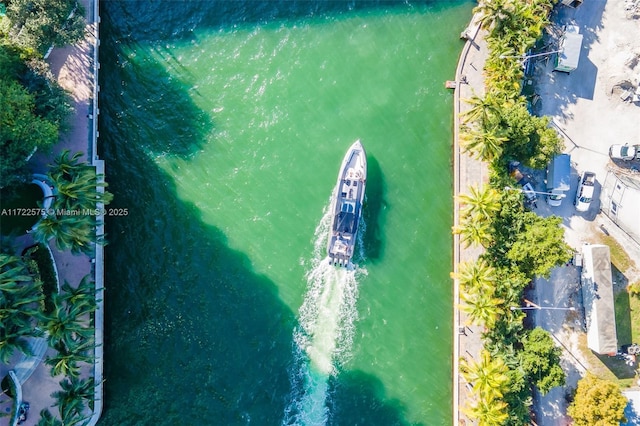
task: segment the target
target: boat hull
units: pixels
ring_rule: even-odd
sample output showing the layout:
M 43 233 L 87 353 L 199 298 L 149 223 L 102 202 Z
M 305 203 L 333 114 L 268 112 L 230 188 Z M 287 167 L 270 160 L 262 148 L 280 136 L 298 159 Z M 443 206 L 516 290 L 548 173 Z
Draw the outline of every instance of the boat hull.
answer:
M 342 162 L 332 199 L 331 210 L 332 218 L 328 241 L 327 250 L 330 264 L 346 267 L 351 264 L 362 214 L 362 209 L 366 187 L 367 167 L 366 154 L 360 141 L 358 139 L 348 150 Z

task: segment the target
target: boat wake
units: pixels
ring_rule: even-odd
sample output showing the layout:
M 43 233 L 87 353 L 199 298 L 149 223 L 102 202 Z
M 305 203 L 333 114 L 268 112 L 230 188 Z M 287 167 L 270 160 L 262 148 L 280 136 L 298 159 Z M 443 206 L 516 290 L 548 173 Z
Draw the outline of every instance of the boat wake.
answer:
M 331 215 L 328 208 L 315 234 L 316 240 L 314 254 L 310 270 L 307 274 L 307 290 L 298 317 L 299 324 L 294 331 L 293 340 L 294 364 L 291 368 L 290 375 L 292 390 L 290 401 L 285 411 L 283 425 L 315 426 L 326 424 L 328 417 L 327 400 L 329 392 L 329 378 L 337 373 L 337 369 L 350 358 L 357 312 L 356 304 L 358 292 L 357 278 L 367 273 L 363 269 L 351 267 L 346 269 L 333 266 L 329 263 L 329 258 L 324 256 L 331 219 Z

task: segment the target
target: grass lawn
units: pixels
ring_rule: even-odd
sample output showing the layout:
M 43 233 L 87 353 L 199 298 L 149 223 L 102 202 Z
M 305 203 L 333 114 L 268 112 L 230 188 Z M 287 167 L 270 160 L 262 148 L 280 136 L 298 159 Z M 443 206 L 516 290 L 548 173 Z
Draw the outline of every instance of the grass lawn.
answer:
M 609 246 L 610 250 L 611 263 L 620 271 L 627 271 L 631 267 L 637 266 L 635 264 L 622 247 L 614 238 L 609 235 L 597 234 L 597 236 L 593 242 L 594 243 L 603 244 Z
M 581 334 L 579 338 L 579 350 L 584 354 L 589 365 L 593 373 L 600 378 L 617 382 L 622 388 L 626 388 L 634 386 L 636 381 L 634 368 L 627 365 L 624 360 L 616 357 L 612 357 L 605 355 L 597 355 L 587 347 L 587 341 L 586 334 Z M 636 296 L 630 296 L 626 289 L 621 289 L 614 296 L 616 324 L 617 337 L 619 346 L 635 343 L 640 343 L 640 297 Z
M 640 296 L 631 296 L 625 287 L 627 283 L 623 272 L 637 266 L 612 236 L 599 234 L 592 243 L 606 244 L 610 249 L 613 277 L 614 283 L 618 281 L 620 286 L 616 289 L 616 285 L 614 284 L 614 295 L 616 328 L 619 347 L 635 343 L 640 343 Z M 594 374 L 600 378 L 617 382 L 624 389 L 635 385 L 635 368 L 627 366 L 623 359 L 602 355 L 598 355 L 588 349 L 586 334 L 581 334 L 579 338 L 579 350 L 585 355 L 586 359 Z

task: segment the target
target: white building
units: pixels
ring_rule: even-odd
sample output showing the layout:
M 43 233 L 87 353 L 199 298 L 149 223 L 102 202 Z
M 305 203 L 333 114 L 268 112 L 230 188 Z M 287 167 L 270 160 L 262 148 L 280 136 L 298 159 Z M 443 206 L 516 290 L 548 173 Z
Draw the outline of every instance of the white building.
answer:
M 583 257 L 583 266 L 581 283 L 587 329 L 587 339 L 588 347 L 595 352 L 602 355 L 616 353 L 618 349 L 614 304 L 614 299 L 609 246 L 597 244 L 591 245 L 587 244 L 582 247 Z
M 622 174 L 617 174 L 609 170 L 602 186 L 601 198 L 601 211 L 606 215 L 636 242 L 640 245 L 640 176 L 637 178 Z

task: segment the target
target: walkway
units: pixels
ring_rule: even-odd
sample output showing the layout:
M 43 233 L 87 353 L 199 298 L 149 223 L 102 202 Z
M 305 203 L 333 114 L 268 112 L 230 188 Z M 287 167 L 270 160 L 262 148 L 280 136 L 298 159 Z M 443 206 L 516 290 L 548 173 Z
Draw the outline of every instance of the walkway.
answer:
M 471 98 L 475 94 L 481 97 L 484 93 L 484 79 L 483 72 L 484 64 L 488 55 L 488 48 L 484 39 L 486 32 L 478 28 L 475 15 L 466 31 L 467 41 L 461 54 L 456 73 L 456 88 L 454 94 L 454 195 L 468 193 L 468 187 L 475 185 L 482 185 L 488 183 L 489 173 L 487 164 L 478 161 L 463 153 L 460 144 L 460 114 L 470 108 L 463 100 Z M 483 346 L 481 337 L 482 327 L 466 325 L 467 315 L 458 309 L 460 302 L 458 281 L 454 279 L 454 354 L 453 358 L 454 396 L 453 400 L 454 424 L 474 424 L 459 410 L 469 404 L 473 396 L 467 384 L 459 375 L 458 362 L 461 357 L 472 358 L 479 361 L 479 354 Z M 474 261 L 481 253 L 481 249 L 471 247 L 466 249 L 460 245 L 459 236 L 454 235 L 454 272 L 458 272 L 458 266 L 460 262 Z M 460 213 L 457 202 L 454 209 L 454 225 L 458 225 Z
M 38 152 L 32 158 L 30 164 L 32 172 L 46 174 L 48 166 L 59 153 L 66 149 L 74 153 L 79 151 L 85 153 L 81 159 L 95 164 L 95 127 L 94 100 L 97 94 L 94 75 L 97 71 L 96 63 L 98 0 L 79 0 L 85 9 L 86 27 L 86 38 L 76 45 L 53 49 L 47 59 L 53 74 L 61 86 L 70 92 L 74 111 L 69 121 L 71 129 L 62 136 L 59 142 L 51 152 Z M 39 412 L 43 409 L 50 409 L 54 414 L 58 411 L 52 407 L 54 401 L 50 394 L 60 389 L 59 382 L 61 377 L 52 378 L 49 372 L 50 368 L 43 363 L 30 365 L 28 370 L 23 370 L 23 400 L 30 402 L 30 416 L 23 426 L 36 425 L 39 419 Z M 96 277 L 96 287 L 102 288 L 102 265 L 97 262 L 102 260 L 102 256 L 99 252 L 100 259 L 93 259 L 85 255 L 74 255 L 69 251 L 58 251 L 53 240 L 50 244 L 61 281 L 76 286 L 85 275 L 91 274 Z M 90 365 L 83 367 L 82 376 L 87 377 L 92 375 L 96 377 L 97 386 L 95 409 L 90 424 L 95 424 L 99 417 L 102 405 L 102 345 L 96 348 L 96 366 Z M 101 301 L 95 319 L 97 345 L 102 343 L 103 303 Z M 54 349 L 44 348 L 43 358 L 54 353 Z M 98 163 L 99 172 L 105 173 Z M 102 293 L 96 296 L 100 299 L 104 298 Z

